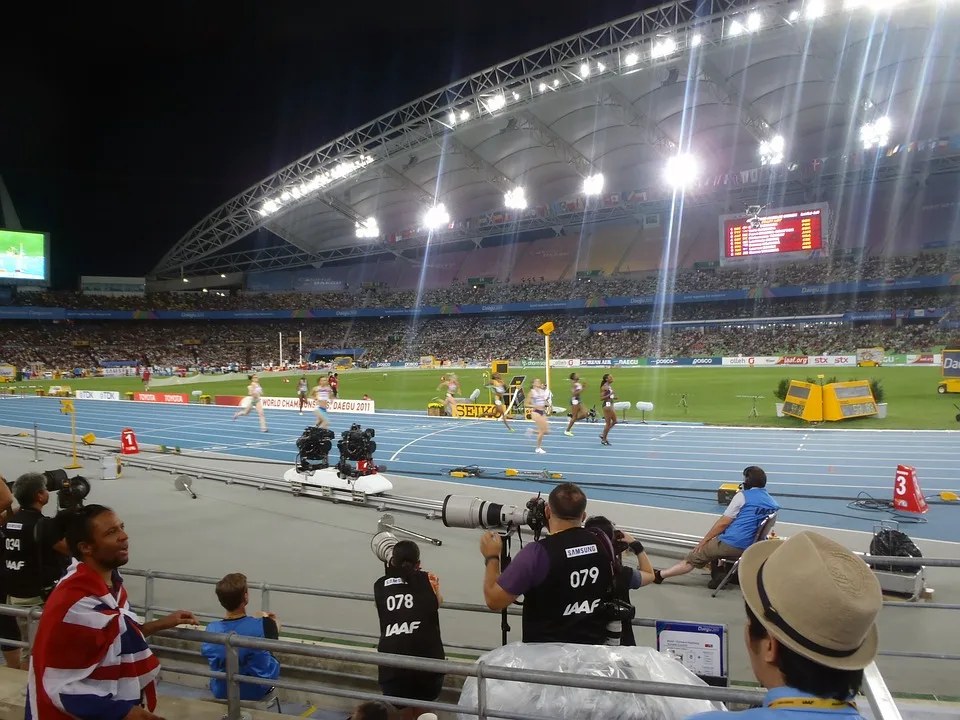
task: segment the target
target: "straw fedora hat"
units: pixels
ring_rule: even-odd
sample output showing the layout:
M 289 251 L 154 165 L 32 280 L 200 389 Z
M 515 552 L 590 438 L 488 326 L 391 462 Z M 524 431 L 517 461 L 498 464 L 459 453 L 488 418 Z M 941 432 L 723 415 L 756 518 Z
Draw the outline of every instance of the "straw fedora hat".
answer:
M 783 645 L 801 656 L 825 666 L 841 670 L 861 670 L 872 662 L 878 650 L 877 616 L 882 606 L 882 593 L 878 580 L 864 561 L 839 544 L 817 533 L 803 531 L 785 541 L 772 540 L 755 543 L 743 553 L 738 570 L 741 589 L 747 604 L 764 628 Z

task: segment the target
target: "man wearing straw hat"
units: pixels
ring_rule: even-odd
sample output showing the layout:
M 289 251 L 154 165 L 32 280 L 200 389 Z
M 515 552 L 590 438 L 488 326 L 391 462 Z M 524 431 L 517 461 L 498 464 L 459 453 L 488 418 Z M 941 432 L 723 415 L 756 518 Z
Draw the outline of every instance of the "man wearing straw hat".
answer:
M 738 570 L 747 613 L 745 640 L 754 675 L 768 691 L 762 707 L 742 712 L 750 720 L 800 720 L 797 713 L 803 713 L 803 720 L 851 720 L 861 717 L 854 701 L 863 683 L 864 669 L 874 661 L 878 647 L 877 616 L 883 603 L 879 582 L 864 561 L 842 546 L 815 532 L 803 531 L 785 541 L 771 540 L 754 544 L 744 552 Z M 710 712 L 693 716 L 700 720 L 724 720 L 729 715 Z

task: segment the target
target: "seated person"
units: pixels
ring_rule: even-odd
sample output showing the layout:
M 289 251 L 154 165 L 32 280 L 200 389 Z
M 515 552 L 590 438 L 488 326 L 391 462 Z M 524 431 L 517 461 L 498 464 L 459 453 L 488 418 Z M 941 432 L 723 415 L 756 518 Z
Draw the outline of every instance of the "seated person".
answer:
M 252 616 L 247 615 L 246 608 L 249 601 L 246 575 L 238 573 L 232 573 L 223 577 L 216 587 L 216 592 L 219 602 L 227 612 L 223 620 L 209 623 L 206 629 L 211 632 L 228 634 L 232 632 L 245 636 L 273 639 L 279 639 L 280 623 L 273 613 L 256 613 Z M 238 648 L 240 669 L 240 674 L 266 679 L 278 679 L 281 665 L 269 651 Z M 207 658 L 212 671 L 225 672 L 226 658 L 225 647 L 220 644 L 204 642 L 201 649 L 203 656 Z M 272 687 L 240 682 L 240 699 L 244 701 L 259 701 L 271 691 Z M 210 690 L 217 699 L 227 699 L 227 680 L 210 678 Z
M 811 531 L 803 531 L 786 541 L 772 540 L 755 543 L 743 554 L 739 568 L 741 591 L 744 597 L 747 620 L 745 642 L 753 673 L 767 692 L 762 707 L 743 711 L 740 715 L 758 720 L 798 720 L 809 719 L 856 720 L 862 718 L 855 702 L 864 680 L 864 669 L 872 663 L 878 651 L 877 617 L 884 601 L 878 579 L 863 560 L 832 540 Z M 730 712 L 709 712 L 691 716 L 697 720 L 731 720 Z
M 702 568 L 721 559 L 736 560 L 754 541 L 761 525 L 770 514 L 778 511 L 780 507 L 765 489 L 767 479 L 764 471 L 755 465 L 744 468 L 742 488 L 733 498 L 725 511 L 694 549 L 677 565 L 662 571 L 655 571 L 657 585 L 668 578 L 687 574 L 695 568 Z M 715 590 L 720 580 L 715 577 L 707 586 Z

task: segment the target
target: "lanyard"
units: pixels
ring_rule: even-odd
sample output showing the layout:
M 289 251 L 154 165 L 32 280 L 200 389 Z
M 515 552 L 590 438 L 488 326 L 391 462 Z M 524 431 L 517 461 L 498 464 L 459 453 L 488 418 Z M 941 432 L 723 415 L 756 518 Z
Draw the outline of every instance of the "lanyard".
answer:
M 858 709 L 856 703 L 849 701 L 842 701 L 833 699 L 811 698 L 792 698 L 788 697 L 775 700 L 767 706 L 772 709 L 779 708 L 804 708 L 826 710 L 840 710 L 848 708 Z

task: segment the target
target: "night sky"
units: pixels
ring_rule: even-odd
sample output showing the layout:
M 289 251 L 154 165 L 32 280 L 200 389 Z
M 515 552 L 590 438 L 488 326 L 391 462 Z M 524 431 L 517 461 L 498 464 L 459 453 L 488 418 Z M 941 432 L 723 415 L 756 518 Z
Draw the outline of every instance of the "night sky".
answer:
M 266 2 L 183 0 L 163 3 L 74 3 L 16 10 L 0 45 L 0 168 L 24 229 L 52 232 L 53 286 L 74 289 L 80 274 L 145 276 L 168 248 L 208 212 L 292 160 L 391 109 L 467 75 L 554 40 L 655 4 L 650 2 L 578 1 L 423 0 L 413 3 L 335 3 L 328 0 Z

